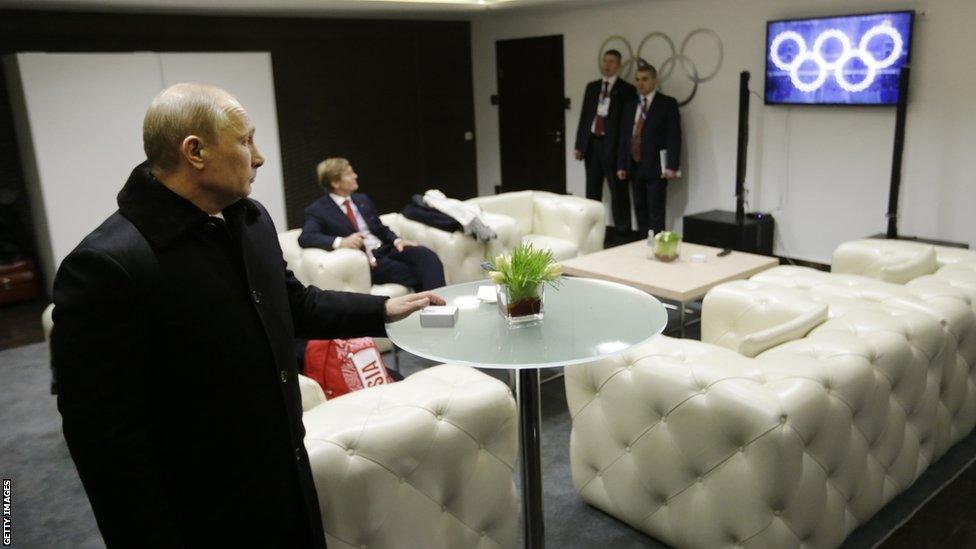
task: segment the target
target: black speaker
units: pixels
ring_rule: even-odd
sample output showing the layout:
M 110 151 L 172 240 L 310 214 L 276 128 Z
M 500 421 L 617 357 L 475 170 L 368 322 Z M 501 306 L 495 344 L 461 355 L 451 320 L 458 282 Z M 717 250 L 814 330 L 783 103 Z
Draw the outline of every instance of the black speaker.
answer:
M 713 210 L 703 213 L 685 216 L 683 220 L 683 240 L 687 242 L 765 255 L 772 255 L 773 245 L 774 219 L 770 214 L 751 213 L 745 216 L 741 223 L 737 223 L 735 212 Z

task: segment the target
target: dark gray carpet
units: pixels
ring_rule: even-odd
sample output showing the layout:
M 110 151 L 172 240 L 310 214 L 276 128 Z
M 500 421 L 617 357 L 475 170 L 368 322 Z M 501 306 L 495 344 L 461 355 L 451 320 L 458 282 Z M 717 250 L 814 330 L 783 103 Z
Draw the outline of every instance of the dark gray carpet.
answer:
M 54 397 L 49 393 L 50 377 L 47 344 L 39 343 L 0 352 L 0 409 L 3 413 L 0 429 L 0 476 L 12 479 L 12 535 L 13 547 L 32 548 L 91 548 L 104 547 L 89 504 L 61 434 L 61 423 Z
M 46 344 L 36 344 L 0 352 L 0 409 L 4 413 L 0 428 L 0 477 L 13 479 L 13 546 L 28 548 L 88 548 L 103 547 L 90 507 L 62 438 L 54 399 L 48 392 L 50 377 Z M 547 547 L 555 548 L 605 548 L 622 549 L 664 546 L 642 533 L 583 503 L 574 493 L 569 470 L 569 445 L 570 421 L 565 399 L 563 380 L 559 378 L 543 385 L 542 459 L 544 476 L 544 498 Z M 907 519 L 936 492 L 970 464 L 976 455 L 976 437 L 976 433 L 958 444 L 919 479 L 913 487 L 894 500 L 871 521 L 853 533 L 844 547 L 870 547 L 876 545 Z M 401 352 L 399 362 L 401 372 L 407 376 L 433 363 Z M 491 375 L 507 381 L 507 372 L 486 370 Z M 555 372 L 543 371 L 543 378 Z

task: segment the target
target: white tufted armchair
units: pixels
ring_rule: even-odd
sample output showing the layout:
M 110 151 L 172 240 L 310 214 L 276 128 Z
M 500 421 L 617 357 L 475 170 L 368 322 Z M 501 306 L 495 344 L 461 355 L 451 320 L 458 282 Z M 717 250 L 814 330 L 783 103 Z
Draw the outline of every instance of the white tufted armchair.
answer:
M 703 337 L 724 345 L 660 337 L 624 356 L 566 369 L 567 397 L 573 419 L 571 458 L 574 485 L 585 501 L 670 544 L 680 547 L 750 546 L 755 547 L 835 547 L 907 486 L 976 425 L 976 264 L 959 260 L 901 286 L 862 276 L 834 274 L 792 267 L 773 268 L 750 279 L 717 287 L 707 298 L 703 309 Z M 743 345 L 758 333 L 766 343 L 743 353 Z
M 279 234 L 279 240 L 284 258 L 288 267 L 303 284 L 316 286 L 322 289 L 358 292 L 394 297 L 410 293 L 410 288 L 397 284 L 383 284 L 371 285 L 368 260 L 361 251 L 344 249 L 329 251 L 311 248 L 303 248 L 297 243 L 302 229 L 294 229 Z
M 402 382 L 354 392 L 326 402 L 317 383 L 306 379 L 302 384 L 306 445 L 319 498 L 328 546 L 340 549 L 396 549 L 515 548 L 519 509 L 513 470 L 517 447 L 515 403 L 507 385 L 474 369 L 457 365 L 442 365 L 415 373 Z
M 394 297 L 410 294 L 411 289 L 398 284 L 383 284 L 371 285 L 368 260 L 362 252 L 354 250 L 340 249 L 329 251 L 318 249 L 304 249 L 299 246 L 298 239 L 302 229 L 294 229 L 278 235 L 284 258 L 288 267 L 299 281 L 306 285 L 313 285 L 322 289 L 357 292 Z M 381 352 L 395 350 L 391 342 L 386 338 L 374 338 Z

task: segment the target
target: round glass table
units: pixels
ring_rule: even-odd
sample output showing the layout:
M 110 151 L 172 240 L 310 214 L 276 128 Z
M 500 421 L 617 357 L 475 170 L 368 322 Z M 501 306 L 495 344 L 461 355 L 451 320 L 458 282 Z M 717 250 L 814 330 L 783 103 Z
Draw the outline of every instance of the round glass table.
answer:
M 662 332 L 667 323 L 667 314 L 663 305 L 652 296 L 634 288 L 611 282 L 584 278 L 563 278 L 559 287 L 545 289 L 544 319 L 529 323 L 511 325 L 500 313 L 495 303 L 482 301 L 477 296 L 479 286 L 490 285 L 488 280 L 453 285 L 433 291 L 460 310 L 453 328 L 421 327 L 419 313 L 386 326 L 389 339 L 400 348 L 414 355 L 440 362 L 460 363 L 475 367 L 518 370 L 517 396 L 520 420 L 523 514 L 526 549 L 544 547 L 544 534 L 540 453 L 540 424 L 541 420 L 539 368 L 559 367 L 587 362 L 621 353 L 652 338 Z

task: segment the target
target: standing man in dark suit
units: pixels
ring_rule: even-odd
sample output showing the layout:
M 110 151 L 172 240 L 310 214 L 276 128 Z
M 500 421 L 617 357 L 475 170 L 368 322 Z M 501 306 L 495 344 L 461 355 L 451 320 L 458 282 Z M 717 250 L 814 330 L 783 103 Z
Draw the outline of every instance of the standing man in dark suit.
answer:
M 676 178 L 679 167 L 682 139 L 680 118 L 677 102 L 674 98 L 657 91 L 657 72 L 655 68 L 639 58 L 636 79 L 637 95 L 623 109 L 617 165 L 619 179 L 630 179 L 634 189 L 635 212 L 639 234 L 645 235 L 649 229 L 657 232 L 664 231 L 667 181 Z M 666 150 L 666 159 L 662 170 L 661 150 Z
M 306 208 L 306 218 L 298 241 L 301 247 L 330 250 L 344 248 L 364 251 L 370 262 L 372 284 L 396 283 L 421 291 L 445 286 L 444 268 L 435 252 L 411 241 L 400 238 L 382 222 L 370 199 L 364 194 L 354 192 L 359 189 L 358 176 L 345 158 L 329 158 L 318 164 L 317 171 L 319 185 L 327 194 Z
M 630 194 L 627 180 L 618 178 L 615 171 L 621 114 L 624 106 L 636 93 L 635 88 L 617 75 L 622 61 L 620 51 L 611 48 L 603 55 L 601 66 L 602 78 L 588 83 L 585 89 L 575 143 L 574 156 L 577 160 L 584 160 L 586 175 L 586 198 L 602 202 L 604 179 L 608 180 L 611 196 L 611 207 L 615 228 L 618 233 L 629 233 L 631 226 Z
M 65 437 L 107 548 L 325 547 L 321 514 L 305 447 L 301 400 L 293 349 L 294 337 L 330 338 L 385 334 L 384 322 L 396 320 L 441 299 L 428 293 L 392 299 L 305 287 L 286 270 L 271 217 L 261 205 L 247 197 L 263 159 L 255 146 L 253 125 L 241 104 L 225 90 L 198 84 L 176 84 L 157 96 L 146 113 L 142 135 L 148 160 L 134 168 L 118 197 L 119 209 L 63 260 L 55 280 L 52 363 L 58 378 L 58 405 Z

